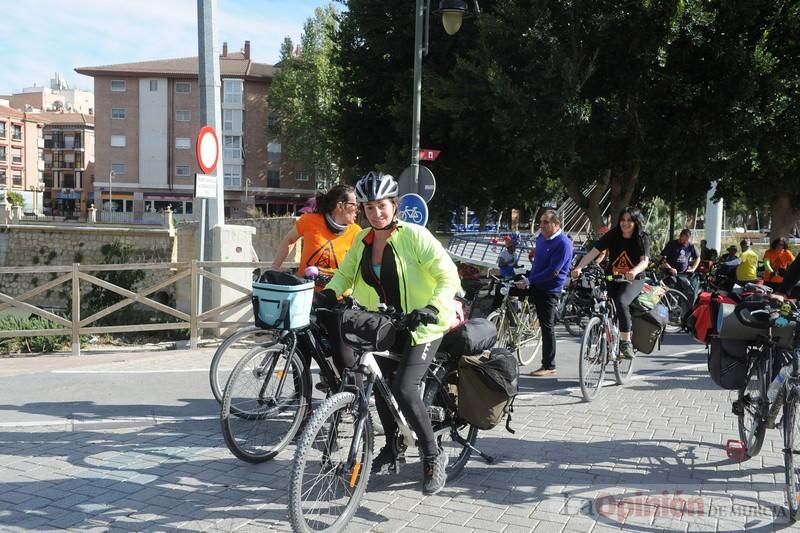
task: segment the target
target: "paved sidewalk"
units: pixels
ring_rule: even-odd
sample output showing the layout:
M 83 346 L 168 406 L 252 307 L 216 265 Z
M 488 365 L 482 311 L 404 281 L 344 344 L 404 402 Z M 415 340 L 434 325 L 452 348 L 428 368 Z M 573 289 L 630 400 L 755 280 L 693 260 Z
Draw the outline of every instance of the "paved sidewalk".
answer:
M 761 455 L 741 464 L 726 459 L 725 440 L 737 437 L 736 420 L 730 412 L 731 393 L 716 389 L 703 368 L 694 367 L 636 380 L 624 387 L 606 387 L 594 403 L 582 403 L 579 392 L 568 390 L 528 395 L 517 401 L 514 436 L 500 429 L 480 433 L 477 445 L 498 459 L 494 465 L 473 457 L 461 477 L 451 481 L 437 496 L 423 497 L 420 492 L 421 466 L 412 458 L 397 477 L 373 477 L 364 504 L 349 527 L 349 531 L 395 531 L 598 532 L 622 529 L 633 531 L 771 531 L 792 528 L 785 514 L 780 433 L 770 430 Z M 33 531 L 66 529 L 74 531 L 245 531 L 288 530 L 286 490 L 293 447 L 271 461 L 257 466 L 237 461 L 225 448 L 216 420 L 186 420 L 124 428 L 80 427 L 72 431 L 49 426 L 0 428 L 0 531 Z

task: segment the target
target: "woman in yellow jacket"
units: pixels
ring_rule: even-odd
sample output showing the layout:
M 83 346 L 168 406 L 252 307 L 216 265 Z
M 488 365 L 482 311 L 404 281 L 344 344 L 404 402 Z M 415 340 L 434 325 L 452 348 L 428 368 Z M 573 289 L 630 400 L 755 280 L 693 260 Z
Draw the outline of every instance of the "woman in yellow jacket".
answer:
M 399 363 L 379 357 L 383 373 L 388 376 L 397 368 L 391 387 L 401 410 L 418 437 L 418 444 L 423 462 L 423 493 L 432 494 L 441 490 L 446 480 L 447 454 L 437 445 L 426 409 L 420 397 L 421 382 L 436 353 L 442 337 L 454 320 L 453 298 L 461 288 L 457 268 L 439 241 L 424 227 L 399 221 L 396 216 L 398 209 L 398 185 L 391 175 L 371 172 L 359 180 L 355 187 L 357 201 L 361 203 L 371 227 L 359 233 L 336 274 L 320 295 L 320 300 L 330 304 L 352 286 L 352 297 L 370 310 L 376 310 L 381 302 L 409 314 L 412 323 L 409 334 L 400 338 L 393 351 L 404 354 Z M 388 441 L 373 461 L 373 472 L 392 471 L 397 461 L 389 444 L 397 431 L 396 424 L 382 398 L 377 396 L 376 405 Z

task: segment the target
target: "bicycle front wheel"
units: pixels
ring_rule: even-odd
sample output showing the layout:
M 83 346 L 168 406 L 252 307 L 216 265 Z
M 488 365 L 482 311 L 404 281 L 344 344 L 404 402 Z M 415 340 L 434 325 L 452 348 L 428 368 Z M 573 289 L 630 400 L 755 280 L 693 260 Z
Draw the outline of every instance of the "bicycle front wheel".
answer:
M 588 323 L 584 333 L 579 356 L 579 375 L 580 385 L 583 396 L 586 401 L 592 401 L 597 395 L 604 379 L 607 354 L 607 346 L 605 337 L 603 320 L 599 317 L 593 317 Z
M 789 509 L 792 520 L 800 520 L 800 414 L 798 410 L 800 403 L 799 391 L 793 390 L 790 395 L 790 399 L 784 406 L 783 424 L 784 444 L 784 455 L 786 479 L 786 496 Z
M 629 381 L 633 371 L 633 359 L 625 359 L 619 360 L 614 362 L 614 368 L 615 378 L 618 385 L 623 385 Z
M 538 317 L 534 308 L 526 305 L 525 310 L 520 317 L 520 322 L 517 327 L 517 333 L 516 352 L 519 363 L 523 366 L 529 365 L 541 352 L 542 348 L 542 333 Z
M 225 388 L 220 416 L 224 440 L 230 451 L 238 458 L 247 462 L 258 463 L 271 459 L 290 442 L 297 432 L 310 407 L 310 393 L 303 363 L 297 353 L 289 353 L 285 345 L 277 345 L 267 348 L 255 347 L 237 363 Z
M 210 367 L 209 378 L 211 390 L 214 397 L 221 404 L 223 396 L 223 389 L 235 365 L 252 349 L 257 346 L 267 347 L 274 344 L 276 332 L 272 330 L 265 330 L 254 326 L 250 326 L 239 330 L 229 336 L 222 342 L 213 355 Z
M 355 394 L 342 391 L 325 400 L 315 412 L 302 435 L 294 456 L 289 489 L 289 514 L 293 532 L 325 531 L 342 531 L 356 511 L 365 492 L 371 469 L 374 436 L 370 418 L 368 416 L 358 442 L 354 442 L 358 411 Z
M 669 314 L 668 323 L 665 329 L 669 333 L 681 332 L 684 328 L 686 318 L 690 311 L 690 305 L 685 295 L 680 291 L 673 289 L 667 289 L 661 301 L 668 308 Z
M 504 348 L 510 348 L 511 342 L 511 334 L 509 322 L 506 317 L 506 313 L 503 311 L 494 311 L 487 316 L 487 318 L 491 323 L 495 325 L 497 332 L 497 339 L 496 346 Z
M 759 358 L 752 366 L 749 372 L 746 384 L 738 393 L 738 429 L 741 440 L 745 443 L 747 456 L 752 457 L 757 455 L 761 450 L 765 436 L 766 424 L 766 416 L 768 408 L 768 400 L 765 395 L 767 379 L 763 359 Z

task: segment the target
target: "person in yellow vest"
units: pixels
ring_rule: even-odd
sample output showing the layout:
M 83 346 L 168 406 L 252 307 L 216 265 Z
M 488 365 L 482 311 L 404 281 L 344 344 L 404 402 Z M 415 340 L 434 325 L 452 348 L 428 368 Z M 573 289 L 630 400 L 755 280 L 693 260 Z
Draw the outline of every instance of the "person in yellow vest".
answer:
M 740 257 L 741 261 L 736 270 L 736 276 L 737 282 L 741 285 L 750 282 L 755 282 L 757 279 L 757 271 L 759 258 L 756 252 L 752 250 L 750 240 L 746 239 L 742 239 L 740 243 L 741 252 Z

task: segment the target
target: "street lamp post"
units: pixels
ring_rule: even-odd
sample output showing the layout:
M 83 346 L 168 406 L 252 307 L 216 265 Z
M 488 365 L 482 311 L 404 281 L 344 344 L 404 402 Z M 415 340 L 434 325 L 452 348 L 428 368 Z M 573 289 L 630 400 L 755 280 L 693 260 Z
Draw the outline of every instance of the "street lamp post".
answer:
M 415 37 L 414 69 L 413 92 L 411 166 L 413 170 L 413 180 L 415 192 L 420 193 L 419 186 L 420 121 L 421 115 L 422 63 L 423 55 L 427 54 L 429 41 L 429 22 L 430 0 L 416 0 Z M 441 0 L 435 14 L 442 16 L 443 26 L 448 35 L 453 35 L 460 29 L 463 18 L 472 16 L 464 0 Z M 476 14 L 480 12 L 478 1 L 473 0 Z

